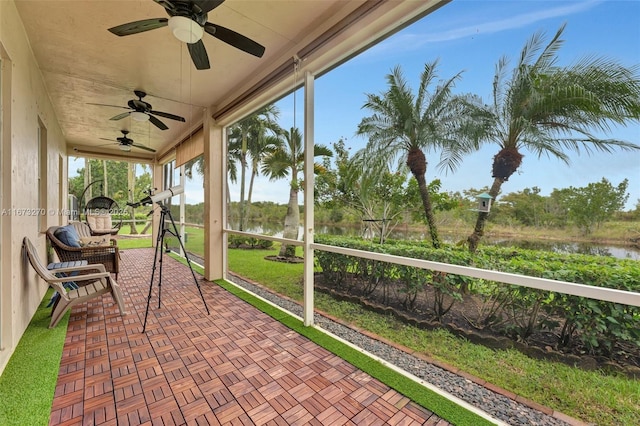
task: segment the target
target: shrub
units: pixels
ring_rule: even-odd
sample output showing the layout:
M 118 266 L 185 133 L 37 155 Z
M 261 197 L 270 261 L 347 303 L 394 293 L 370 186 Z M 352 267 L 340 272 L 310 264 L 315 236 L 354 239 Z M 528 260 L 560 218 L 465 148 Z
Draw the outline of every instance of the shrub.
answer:
M 555 330 L 558 347 L 581 346 L 594 355 L 610 356 L 615 350 L 631 345 L 637 353 L 640 349 L 640 308 L 568 295 L 562 293 L 488 281 L 469 277 L 316 250 L 316 260 L 324 275 L 326 283 L 337 290 L 374 300 L 383 304 L 401 306 L 408 311 L 420 312 L 441 321 L 455 304 L 465 297 L 471 297 L 478 307 L 477 314 L 466 317 L 469 324 L 476 327 L 490 327 L 496 332 L 502 332 L 519 341 L 525 341 L 535 334 L 547 330 Z M 438 262 L 505 272 L 636 292 L 640 291 L 640 263 L 632 260 L 588 255 L 568 254 L 487 246 L 472 254 L 462 247 L 444 246 L 440 249 L 433 249 L 428 243 L 395 241 L 388 241 L 383 245 L 363 240 L 319 235 L 315 238 L 317 243 Z

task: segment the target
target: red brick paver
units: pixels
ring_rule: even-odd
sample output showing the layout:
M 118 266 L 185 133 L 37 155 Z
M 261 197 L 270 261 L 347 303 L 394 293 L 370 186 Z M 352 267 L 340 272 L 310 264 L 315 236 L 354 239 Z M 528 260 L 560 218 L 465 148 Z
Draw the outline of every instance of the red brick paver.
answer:
M 109 295 L 75 307 L 71 314 L 49 425 L 226 425 L 320 425 L 389 424 L 394 425 L 447 424 L 429 411 L 417 406 L 403 396 L 214 284 L 200 281 L 202 290 L 210 311 L 208 316 L 188 267 L 165 256 L 163 260 L 161 305 L 158 309 L 157 287 L 155 283 L 149 310 L 146 332 L 142 333 L 154 252 L 150 249 L 123 250 L 118 283 L 122 286 L 128 316 L 121 317 Z

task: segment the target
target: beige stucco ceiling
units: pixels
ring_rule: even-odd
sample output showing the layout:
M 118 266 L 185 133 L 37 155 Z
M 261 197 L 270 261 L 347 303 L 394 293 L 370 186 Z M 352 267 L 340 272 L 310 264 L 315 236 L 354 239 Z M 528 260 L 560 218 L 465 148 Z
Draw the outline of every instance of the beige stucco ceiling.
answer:
M 121 154 L 115 141 L 127 129 L 135 143 L 155 148 L 158 155 L 165 152 L 200 125 L 206 107 L 221 124 L 228 124 L 253 108 L 291 89 L 284 82 L 284 77 L 292 73 L 294 57 L 303 56 L 301 72 L 307 70 L 317 75 L 444 3 L 438 0 L 259 0 L 227 0 L 208 14 L 208 21 L 236 31 L 262 44 L 267 49 L 261 59 L 252 56 L 206 34 L 203 39 L 211 64 L 209 70 L 196 70 L 184 43 L 178 41 L 167 27 L 123 37 L 114 36 L 107 28 L 138 20 L 168 17 L 163 7 L 153 0 L 16 0 L 16 4 L 65 137 L 70 155 L 75 147 L 87 151 Z M 126 111 L 120 108 L 89 104 L 94 103 L 126 107 L 128 101 L 135 98 L 134 89 L 145 91 L 149 95 L 144 99 L 156 110 L 185 117 L 186 123 L 159 117 L 170 129 L 162 131 L 147 122 L 138 122 L 128 117 L 115 122 L 109 118 Z M 153 154 L 134 148 L 129 156 L 153 158 Z

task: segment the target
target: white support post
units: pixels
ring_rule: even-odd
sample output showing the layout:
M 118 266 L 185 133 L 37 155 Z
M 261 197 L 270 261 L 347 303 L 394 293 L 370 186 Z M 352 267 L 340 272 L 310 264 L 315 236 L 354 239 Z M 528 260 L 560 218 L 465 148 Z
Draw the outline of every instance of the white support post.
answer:
M 163 166 L 157 162 L 152 163 L 152 188 L 157 188 L 162 191 L 164 178 L 163 175 Z M 153 207 L 152 222 L 152 244 L 154 248 L 156 245 L 158 235 L 158 231 L 160 220 L 160 210 Z
M 205 227 L 204 246 L 205 258 L 204 263 L 205 277 L 208 281 L 223 278 L 226 262 L 226 250 L 223 232 L 225 205 L 225 193 L 224 186 L 225 178 L 224 174 L 226 158 L 225 139 L 223 133 L 223 127 L 216 125 L 212 118 L 211 108 L 204 110 L 203 122 L 204 154 L 205 169 L 204 174 L 204 221 Z
M 180 216 L 179 220 L 180 228 L 179 227 L 180 238 L 182 241 L 184 246 L 186 247 L 185 230 L 185 223 L 186 217 L 185 210 L 186 196 L 185 192 L 182 192 L 179 197 L 180 197 L 180 210 L 179 214 Z M 186 183 L 185 170 L 185 166 L 184 164 L 180 166 L 180 185 L 184 188 Z M 186 257 L 187 254 L 180 246 L 181 256 Z
M 314 251 L 312 247 L 314 240 L 314 119 L 314 77 L 308 70 L 305 74 L 304 87 L 304 231 L 303 235 L 304 263 L 304 272 L 303 283 L 304 289 L 303 314 L 304 326 L 312 326 L 314 323 Z

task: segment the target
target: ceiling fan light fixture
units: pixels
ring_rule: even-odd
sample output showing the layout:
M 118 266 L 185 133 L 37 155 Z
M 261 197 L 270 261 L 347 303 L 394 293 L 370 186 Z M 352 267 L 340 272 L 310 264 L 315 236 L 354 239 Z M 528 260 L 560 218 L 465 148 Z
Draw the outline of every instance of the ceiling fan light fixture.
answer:
M 149 120 L 149 116 L 145 113 L 138 111 L 132 111 L 131 113 L 131 117 L 136 121 L 142 122 L 147 121 Z
M 183 16 L 172 16 L 168 21 L 168 25 L 177 39 L 183 42 L 191 44 L 198 42 L 203 36 L 204 30 L 199 24 L 188 18 Z
M 119 149 L 126 152 L 130 152 L 131 151 L 131 147 L 128 145 L 121 144 L 119 147 Z

